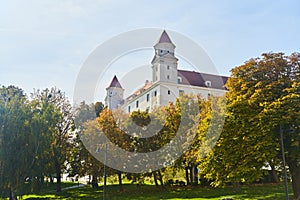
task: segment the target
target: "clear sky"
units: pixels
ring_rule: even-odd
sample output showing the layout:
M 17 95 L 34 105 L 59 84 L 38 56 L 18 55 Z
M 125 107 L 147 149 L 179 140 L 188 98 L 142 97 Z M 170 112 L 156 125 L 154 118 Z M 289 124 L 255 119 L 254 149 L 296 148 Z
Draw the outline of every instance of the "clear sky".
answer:
M 0 0 L 0 85 L 15 85 L 21 87 L 27 93 L 33 92 L 33 88 L 43 88 L 55 86 L 63 90 L 72 99 L 75 82 L 80 69 L 89 55 L 96 47 L 114 36 L 127 31 L 135 29 L 152 27 L 176 31 L 194 40 L 206 51 L 214 63 L 220 74 L 230 75 L 230 69 L 243 63 L 250 58 L 259 56 L 264 52 L 282 52 L 289 54 L 299 50 L 300 40 L 300 0 L 228 0 L 224 1 L 190 0 L 179 1 L 167 0 L 163 1 L 129 0 L 44 0 Z M 98 87 L 99 92 L 97 98 L 102 101 L 104 97 L 104 92 L 112 77 L 108 76 L 103 78 L 103 84 Z M 125 62 L 133 62 L 134 56 L 129 56 Z M 151 63 L 152 55 L 150 52 L 151 57 L 147 58 Z

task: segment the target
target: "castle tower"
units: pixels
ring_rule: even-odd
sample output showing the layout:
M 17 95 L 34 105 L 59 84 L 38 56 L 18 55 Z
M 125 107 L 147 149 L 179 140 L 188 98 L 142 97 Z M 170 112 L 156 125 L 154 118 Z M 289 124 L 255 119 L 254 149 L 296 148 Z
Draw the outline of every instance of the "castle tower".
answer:
M 111 82 L 109 86 L 109 87 L 106 88 L 107 94 L 105 100 L 105 104 L 109 109 L 113 110 L 115 109 L 124 102 L 123 96 L 124 94 L 124 90 L 121 85 L 116 76 L 115 75 Z
M 155 51 L 155 54 L 153 59 L 151 63 L 152 65 L 152 81 L 153 83 L 158 82 L 162 82 L 177 83 L 178 79 L 177 64 L 178 60 L 175 56 L 174 53 L 175 47 L 166 31 L 164 30 L 161 35 L 157 43 L 154 47 Z
M 156 45 L 154 45 L 155 53 L 154 57 L 151 63 L 152 65 L 152 81 L 154 86 L 154 90 L 156 90 L 157 94 L 154 102 L 152 106 L 159 105 L 168 105 L 169 102 L 175 102 L 176 98 L 180 95 L 177 87 L 178 83 L 178 69 L 177 71 L 178 60 L 175 56 L 174 51 L 175 51 L 175 47 L 166 31 L 164 30 L 161 35 Z

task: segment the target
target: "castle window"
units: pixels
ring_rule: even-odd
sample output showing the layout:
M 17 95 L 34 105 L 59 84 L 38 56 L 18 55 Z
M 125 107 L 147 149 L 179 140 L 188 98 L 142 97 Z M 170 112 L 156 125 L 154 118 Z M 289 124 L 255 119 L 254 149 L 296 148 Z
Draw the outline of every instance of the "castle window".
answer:
M 184 90 L 179 90 L 179 94 L 184 94 Z
M 139 106 L 139 101 L 137 99 L 136 104 L 136 108 L 140 107 Z
M 129 105 L 128 107 L 128 112 L 132 111 L 131 110 L 131 107 Z
M 208 87 L 211 87 L 211 81 L 205 81 L 205 85 Z
M 168 89 L 168 95 L 172 94 L 171 93 L 170 89 L 169 91 Z
M 167 75 L 167 79 L 170 79 L 170 77 L 171 76 Z
M 148 93 L 146 97 L 147 101 L 148 102 L 149 102 L 150 96 Z
M 209 93 L 206 95 L 209 97 L 212 95 Z
M 154 94 L 155 98 L 157 95 L 157 91 L 155 91 Z
M 167 68 L 169 71 L 170 68 L 168 64 Z
M 182 81 L 182 79 L 179 75 L 178 79 L 178 83 L 181 83 Z

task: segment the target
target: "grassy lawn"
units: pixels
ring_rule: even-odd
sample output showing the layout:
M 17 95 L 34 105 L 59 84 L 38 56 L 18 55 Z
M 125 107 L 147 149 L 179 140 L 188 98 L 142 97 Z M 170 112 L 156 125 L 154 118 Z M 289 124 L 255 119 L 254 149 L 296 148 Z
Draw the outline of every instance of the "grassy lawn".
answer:
M 242 186 L 238 191 L 234 191 L 233 187 L 219 188 L 188 187 L 168 187 L 164 190 L 159 187 L 156 187 L 152 185 L 145 185 L 138 187 L 135 185 L 130 184 L 126 184 L 123 191 L 119 193 L 119 189 L 118 185 L 109 185 L 107 189 L 107 199 L 128 200 L 137 200 L 168 199 L 176 200 L 180 199 L 184 199 L 205 200 L 203 199 L 219 200 L 226 197 L 230 197 L 233 199 L 248 199 L 250 200 L 259 199 L 280 200 L 285 199 L 284 189 L 283 184 L 270 184 L 264 185 Z M 49 192 L 44 194 L 36 195 L 26 195 L 22 197 L 25 199 L 76 199 L 89 200 L 102 199 L 103 192 L 102 188 L 95 190 L 88 186 L 67 190 L 62 192 L 58 195 L 53 192 Z M 291 197 L 291 190 L 290 195 Z

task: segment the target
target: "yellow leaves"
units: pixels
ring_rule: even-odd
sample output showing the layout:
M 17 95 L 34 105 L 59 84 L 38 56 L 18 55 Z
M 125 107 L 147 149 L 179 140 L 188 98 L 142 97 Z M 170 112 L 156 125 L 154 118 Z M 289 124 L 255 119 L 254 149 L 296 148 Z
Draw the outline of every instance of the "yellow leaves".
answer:
M 296 140 L 292 142 L 291 145 L 293 147 L 299 147 L 299 144 L 300 142 Z
M 232 77 L 228 79 L 226 86 L 229 90 L 226 96 L 228 104 L 227 119 L 221 138 L 218 142 L 213 151 L 212 156 L 203 159 L 203 167 L 205 172 L 215 179 L 214 184 L 229 181 L 246 181 L 257 180 L 261 173 L 261 169 L 268 160 L 275 159 L 280 150 L 277 136 L 278 131 L 276 128 L 280 122 L 285 124 L 288 127 L 297 127 L 299 130 L 300 116 L 300 89 L 299 72 L 292 71 L 287 58 L 281 53 L 265 53 L 262 58 L 252 59 L 244 64 L 232 70 Z M 299 147 L 300 143 L 299 136 L 299 131 L 285 133 L 285 138 L 295 138 L 287 143 L 287 151 L 292 151 L 299 159 Z

